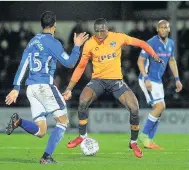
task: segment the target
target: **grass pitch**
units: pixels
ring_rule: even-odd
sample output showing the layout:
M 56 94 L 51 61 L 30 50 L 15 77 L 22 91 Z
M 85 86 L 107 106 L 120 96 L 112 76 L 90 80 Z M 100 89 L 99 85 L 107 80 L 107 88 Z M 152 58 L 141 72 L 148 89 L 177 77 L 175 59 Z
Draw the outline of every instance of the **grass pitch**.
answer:
M 184 134 L 182 135 L 166 135 L 158 134 L 156 138 L 156 142 L 165 149 L 160 151 L 158 150 L 151 150 L 143 149 L 144 157 L 140 159 L 135 157 L 132 151 L 128 148 L 129 136 L 126 134 L 89 134 L 89 136 L 95 139 L 99 142 L 100 150 L 95 156 L 86 156 L 82 155 L 80 151 L 80 147 L 72 149 L 67 149 L 66 144 L 69 140 L 75 138 L 78 134 L 70 134 L 66 133 L 64 138 L 56 150 L 53 156 L 61 164 L 55 165 L 40 165 L 39 160 L 43 152 L 46 145 L 48 139 L 48 135 L 41 139 L 28 134 L 13 134 L 9 136 L 4 134 L 0 134 L 0 170 L 8 170 L 12 169 L 17 170 L 43 170 L 41 169 L 50 170 L 110 170 L 189 170 L 189 135 Z M 139 143 L 140 147 L 142 145 Z

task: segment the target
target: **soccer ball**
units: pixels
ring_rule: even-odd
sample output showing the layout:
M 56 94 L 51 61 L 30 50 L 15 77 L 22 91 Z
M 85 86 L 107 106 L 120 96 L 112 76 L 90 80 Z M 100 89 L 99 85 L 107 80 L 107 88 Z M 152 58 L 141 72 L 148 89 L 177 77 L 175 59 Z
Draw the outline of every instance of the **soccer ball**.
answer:
M 80 145 L 81 150 L 84 155 L 88 156 L 92 156 L 96 154 L 99 150 L 99 146 L 97 141 L 91 138 L 85 138 Z

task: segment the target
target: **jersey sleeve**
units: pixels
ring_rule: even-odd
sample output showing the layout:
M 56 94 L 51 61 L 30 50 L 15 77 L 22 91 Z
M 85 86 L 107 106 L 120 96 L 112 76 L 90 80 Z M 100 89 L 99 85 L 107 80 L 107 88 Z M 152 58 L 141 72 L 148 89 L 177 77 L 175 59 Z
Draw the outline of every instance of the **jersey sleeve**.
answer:
M 19 91 L 20 90 L 20 86 L 23 79 L 27 70 L 29 62 L 28 53 L 28 49 L 26 48 L 23 53 L 21 61 L 19 65 L 18 69 L 14 78 L 14 83 L 13 81 L 14 89 L 15 89 Z
M 122 41 L 122 45 L 130 45 L 132 42 L 132 37 L 129 36 L 123 33 L 116 33 L 119 35 L 116 37 Z
M 82 75 L 91 56 L 90 47 L 90 46 L 89 42 L 86 42 L 83 48 L 83 50 L 82 54 L 81 59 L 78 65 L 74 71 L 74 72 L 72 76 L 71 81 L 76 82 L 78 82 Z
M 145 41 L 132 37 L 122 33 L 121 34 L 120 32 L 118 37 L 122 40 L 122 45 L 125 45 L 123 44 L 128 45 L 142 48 L 145 52 L 149 54 L 149 56 L 153 57 L 155 55 L 155 51 L 153 49 L 150 45 L 150 44 L 145 42 Z
M 142 49 L 139 56 L 146 58 L 146 59 L 149 58 L 150 54 L 149 56 L 149 53 L 148 53 Z M 147 43 L 153 48 L 152 44 L 152 40 L 148 40 Z
M 51 54 L 53 58 L 54 57 L 63 65 L 68 68 L 73 68 L 77 62 L 79 58 L 80 54 L 80 47 L 78 46 L 74 46 L 74 48 L 72 50 L 71 54 L 69 55 L 65 52 L 63 47 L 59 41 L 57 39 L 57 41 L 50 44 L 49 43 L 49 48 L 50 56 Z

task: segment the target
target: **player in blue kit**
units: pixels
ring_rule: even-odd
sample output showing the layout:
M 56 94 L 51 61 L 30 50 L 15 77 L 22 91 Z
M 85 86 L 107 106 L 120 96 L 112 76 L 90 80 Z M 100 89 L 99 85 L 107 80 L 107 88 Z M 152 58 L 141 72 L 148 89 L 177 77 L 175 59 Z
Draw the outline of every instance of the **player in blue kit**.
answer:
M 149 112 L 148 118 L 145 124 L 141 134 L 140 133 L 139 138 L 142 142 L 145 148 L 154 149 L 163 149 L 163 148 L 154 143 L 153 139 L 156 133 L 160 121 L 161 113 L 165 110 L 164 91 L 162 81 L 162 77 L 167 65 L 169 65 L 175 79 L 176 83 L 176 92 L 180 92 L 182 89 L 182 85 L 179 78 L 178 70 L 176 61 L 174 57 L 174 41 L 168 38 L 168 35 L 170 31 L 170 27 L 168 21 L 164 20 L 159 20 L 157 27 L 157 33 L 159 34 L 148 40 L 148 43 L 165 63 L 165 66 L 158 64 L 152 60 L 149 56 L 149 54 L 142 50 L 138 59 L 138 66 L 140 71 L 139 80 L 139 84 L 146 98 L 147 103 L 152 106 L 152 110 L 150 114 Z
M 8 94 L 5 101 L 7 105 L 9 105 L 16 102 L 17 96 L 18 98 L 21 83 L 28 67 L 29 69 L 29 75 L 26 80 L 27 90 L 26 94 L 31 106 L 31 110 L 32 116 L 34 122 L 22 119 L 21 119 L 17 113 L 13 114 L 6 128 L 6 132 L 9 136 L 18 126 L 22 128 L 27 132 L 38 137 L 43 137 L 46 133 L 47 130 L 46 117 L 48 114 L 52 114 L 56 122 L 56 126 L 52 132 L 50 136 L 44 153 L 40 160 L 40 164 L 48 164 L 57 163 L 51 156 L 60 141 L 63 137 L 66 130 L 67 125 L 69 122 L 67 115 L 67 110 L 65 101 L 61 94 L 55 85 L 53 85 L 53 78 L 56 67 L 57 60 L 66 67 L 73 68 L 77 62 L 79 58 L 80 54 L 80 46 L 88 39 L 88 35 L 84 33 L 79 34 L 78 36 L 74 35 L 74 43 L 75 45 L 70 56 L 65 52 L 61 44 L 58 40 L 54 38 L 54 34 L 56 29 L 56 15 L 49 11 L 47 11 L 42 14 L 41 19 L 41 25 L 43 29 L 42 33 L 37 34 L 34 38 L 31 39 L 24 51 L 21 61 L 14 79 L 14 87 L 12 91 Z

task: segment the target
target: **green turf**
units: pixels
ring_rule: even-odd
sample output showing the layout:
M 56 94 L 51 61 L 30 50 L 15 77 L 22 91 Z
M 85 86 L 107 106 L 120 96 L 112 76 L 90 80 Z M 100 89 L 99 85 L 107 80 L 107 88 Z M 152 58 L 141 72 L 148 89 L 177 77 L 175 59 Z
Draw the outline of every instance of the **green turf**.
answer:
M 72 149 L 67 149 L 65 145 L 71 139 L 77 136 L 76 134 L 66 134 L 59 146 L 54 154 L 55 159 L 61 163 L 58 165 L 39 165 L 39 159 L 42 154 L 48 138 L 48 135 L 41 139 L 28 134 L 13 134 L 9 136 L 2 134 L 0 136 L 0 170 L 39 170 L 43 169 L 48 170 L 77 170 L 81 169 L 86 170 L 153 170 L 189 170 L 189 135 L 162 135 L 158 134 L 156 141 L 157 143 L 166 149 L 162 151 L 154 150 L 147 150 L 143 149 L 144 157 L 140 159 L 135 157 L 132 152 L 128 147 L 129 136 L 125 134 L 90 134 L 89 136 L 95 139 L 99 142 L 100 150 L 96 156 L 92 156 L 88 157 L 81 154 L 79 147 Z

